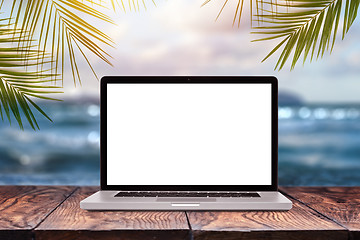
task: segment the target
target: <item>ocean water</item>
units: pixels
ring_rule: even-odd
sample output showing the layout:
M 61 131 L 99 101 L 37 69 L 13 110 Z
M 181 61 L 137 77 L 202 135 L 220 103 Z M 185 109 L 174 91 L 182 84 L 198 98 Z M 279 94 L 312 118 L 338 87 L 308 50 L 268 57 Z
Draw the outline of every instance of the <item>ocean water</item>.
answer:
M 39 123 L 41 130 L 35 132 L 29 128 L 23 131 L 18 128 L 14 121 L 11 128 L 7 123 L 0 123 L 0 184 L 27 184 L 50 185 L 54 184 L 71 185 L 99 185 L 99 115 L 100 111 L 99 106 L 96 102 L 72 102 L 67 101 L 60 103 L 49 103 L 41 105 L 55 122 L 51 123 L 39 115 Z M 279 106 L 279 185 L 328 185 L 349 186 L 360 185 L 360 106 L 352 105 L 310 105 L 306 106 Z

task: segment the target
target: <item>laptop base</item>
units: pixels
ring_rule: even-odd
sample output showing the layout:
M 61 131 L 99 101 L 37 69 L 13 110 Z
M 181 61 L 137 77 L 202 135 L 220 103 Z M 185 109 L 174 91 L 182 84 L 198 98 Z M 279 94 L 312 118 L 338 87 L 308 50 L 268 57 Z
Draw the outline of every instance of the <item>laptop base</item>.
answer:
M 292 202 L 285 197 L 280 193 L 275 191 L 267 192 L 257 192 L 262 197 L 258 198 L 210 198 L 178 197 L 174 198 L 162 197 L 121 197 L 123 198 L 113 197 L 120 191 L 99 191 L 80 202 L 80 208 L 87 210 L 165 210 L 167 211 L 172 210 L 229 210 L 289 210 L 292 206 Z

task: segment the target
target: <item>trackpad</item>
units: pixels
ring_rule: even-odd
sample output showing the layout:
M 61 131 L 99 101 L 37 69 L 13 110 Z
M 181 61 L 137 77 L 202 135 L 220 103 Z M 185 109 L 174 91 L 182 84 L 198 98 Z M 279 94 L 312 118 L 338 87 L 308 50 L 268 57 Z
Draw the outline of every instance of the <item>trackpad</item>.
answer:
M 195 197 L 189 198 L 185 198 L 178 197 L 174 198 L 166 197 L 158 197 L 156 201 L 161 202 L 177 202 L 175 203 L 182 202 L 186 202 L 190 203 L 197 202 L 216 202 L 216 198 L 193 198 Z

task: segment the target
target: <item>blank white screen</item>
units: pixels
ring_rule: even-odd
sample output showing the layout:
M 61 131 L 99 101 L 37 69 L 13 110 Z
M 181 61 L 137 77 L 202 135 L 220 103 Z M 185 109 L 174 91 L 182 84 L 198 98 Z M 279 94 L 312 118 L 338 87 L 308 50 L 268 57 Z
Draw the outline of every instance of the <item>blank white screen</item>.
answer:
M 271 84 L 107 84 L 107 185 L 271 185 Z

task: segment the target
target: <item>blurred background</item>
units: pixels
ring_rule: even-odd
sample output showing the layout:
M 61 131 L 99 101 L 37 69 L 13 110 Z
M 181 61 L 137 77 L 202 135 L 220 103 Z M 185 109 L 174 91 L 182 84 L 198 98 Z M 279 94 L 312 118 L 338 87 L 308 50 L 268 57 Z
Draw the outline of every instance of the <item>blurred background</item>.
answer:
M 324 58 L 298 64 L 292 72 L 287 65 L 282 71 L 274 71 L 278 54 L 261 63 L 263 59 L 279 41 L 261 42 L 250 42 L 260 36 L 250 34 L 249 19 L 246 9 L 240 27 L 232 27 L 235 6 L 228 6 L 217 21 L 214 21 L 223 2 L 215 1 L 201 8 L 202 1 L 180 0 L 158 1 L 156 7 L 148 3 L 147 10 L 120 12 L 108 12 L 117 25 L 101 25 L 102 30 L 113 38 L 117 48 L 111 50 L 113 67 L 107 65 L 95 57 L 89 58 L 99 76 L 111 75 L 275 75 L 279 80 L 279 185 L 338 185 L 347 186 L 360 185 L 360 46 L 358 42 L 360 35 L 360 28 L 358 18 L 344 39 L 337 38 L 332 54 L 325 53 Z M 23 132 L 14 121 L 10 127 L 6 120 L 0 123 L 0 184 L 32 184 L 99 185 L 99 84 L 85 61 L 79 61 L 78 65 L 83 85 L 74 87 L 70 67 L 65 68 L 64 94 L 56 94 L 64 102 L 38 101 L 39 104 L 52 119 L 53 124 L 39 114 L 38 119 L 40 131 L 33 131 L 28 125 Z

